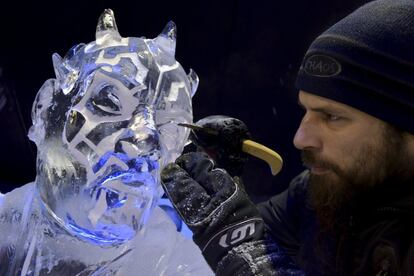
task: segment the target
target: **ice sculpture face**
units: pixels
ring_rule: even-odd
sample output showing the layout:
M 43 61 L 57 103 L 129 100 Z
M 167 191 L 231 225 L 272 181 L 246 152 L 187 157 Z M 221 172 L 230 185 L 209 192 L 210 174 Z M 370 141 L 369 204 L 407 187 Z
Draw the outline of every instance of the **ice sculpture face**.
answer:
M 101 245 L 116 245 L 133 238 L 146 221 L 160 194 L 159 181 L 160 167 L 176 158 L 181 153 L 189 131 L 176 123 L 192 121 L 191 97 L 197 88 L 199 78 L 190 70 L 188 77 L 174 57 L 176 33 L 175 25 L 171 22 L 156 39 L 149 39 L 130 37 L 124 38 L 119 35 L 112 10 L 105 10 L 99 19 L 95 41 L 88 44 L 80 44 L 72 48 L 63 59 L 57 54 L 52 55 L 56 78 L 45 82 L 35 99 L 32 112 L 33 123 L 28 136 L 36 143 L 38 150 L 36 182 L 43 205 L 50 216 L 69 232 L 85 240 Z

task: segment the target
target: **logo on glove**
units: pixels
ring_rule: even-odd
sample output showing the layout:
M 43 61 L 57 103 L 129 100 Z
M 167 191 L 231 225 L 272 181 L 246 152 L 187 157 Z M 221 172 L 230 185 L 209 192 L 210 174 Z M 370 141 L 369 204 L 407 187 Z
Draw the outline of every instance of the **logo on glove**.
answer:
M 230 246 L 230 245 L 234 245 L 254 235 L 255 231 L 255 222 L 253 221 L 238 227 L 230 230 L 220 238 L 219 245 L 224 248 L 226 248 Z

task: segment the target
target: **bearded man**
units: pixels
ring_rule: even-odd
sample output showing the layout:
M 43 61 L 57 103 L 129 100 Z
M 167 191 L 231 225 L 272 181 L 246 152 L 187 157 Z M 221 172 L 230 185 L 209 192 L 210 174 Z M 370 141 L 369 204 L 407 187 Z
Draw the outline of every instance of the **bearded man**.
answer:
M 163 185 L 181 215 L 194 232 L 194 240 L 202 250 L 204 256 L 217 275 L 348 275 L 414 275 L 414 0 L 378 0 L 366 4 L 334 25 L 315 39 L 306 54 L 298 74 L 296 85 L 299 90 L 298 101 L 306 112 L 294 138 L 294 144 L 302 153 L 303 163 L 308 169 L 293 180 L 287 189 L 256 208 L 235 180 L 223 170 L 215 168 L 208 156 L 198 153 L 184 155 L 163 171 Z M 198 193 L 191 198 L 190 187 Z M 184 207 L 196 207 L 188 213 Z

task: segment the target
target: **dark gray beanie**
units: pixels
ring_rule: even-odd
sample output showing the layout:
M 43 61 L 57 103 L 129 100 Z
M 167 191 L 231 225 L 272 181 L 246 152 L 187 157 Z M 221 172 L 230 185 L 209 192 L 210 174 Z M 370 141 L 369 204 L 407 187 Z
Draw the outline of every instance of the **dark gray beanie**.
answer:
M 414 133 L 414 0 L 377 0 L 364 5 L 317 37 L 308 50 L 300 68 L 296 82 L 296 87 L 301 90 L 346 104 L 380 119 L 410 133 Z

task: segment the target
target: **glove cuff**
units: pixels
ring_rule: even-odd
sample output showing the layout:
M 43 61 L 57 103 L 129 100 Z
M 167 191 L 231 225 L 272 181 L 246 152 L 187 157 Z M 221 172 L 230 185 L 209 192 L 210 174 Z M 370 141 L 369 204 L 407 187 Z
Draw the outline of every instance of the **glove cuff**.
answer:
M 224 256 L 233 248 L 245 242 L 249 242 L 258 240 L 263 239 L 264 231 L 264 223 L 261 217 L 253 217 L 237 223 L 228 226 L 218 232 L 211 237 L 205 244 L 201 249 L 202 253 L 210 267 L 215 271 L 217 265 Z M 198 237 L 194 237 L 196 242 Z
M 238 275 L 250 276 L 259 275 L 280 275 L 301 276 L 305 276 L 305 275 L 290 258 L 280 246 L 270 237 L 262 237 L 265 239 L 243 243 L 233 248 L 219 263 L 215 272 L 217 276 Z

